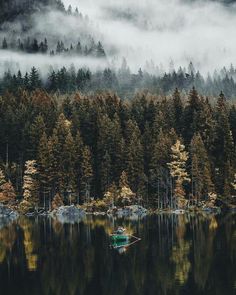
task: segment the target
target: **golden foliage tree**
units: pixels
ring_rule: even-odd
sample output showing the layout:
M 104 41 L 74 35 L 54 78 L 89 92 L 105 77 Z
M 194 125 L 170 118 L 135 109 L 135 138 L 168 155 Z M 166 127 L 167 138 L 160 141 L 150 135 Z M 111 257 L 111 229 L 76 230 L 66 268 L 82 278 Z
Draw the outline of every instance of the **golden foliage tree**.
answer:
M 37 210 L 39 205 L 39 192 L 38 177 L 38 173 L 37 164 L 35 160 L 30 160 L 25 163 L 25 171 L 23 179 L 23 196 L 24 198 L 19 207 L 23 210 L 21 211 L 26 211 L 30 209 Z
M 175 144 L 171 147 L 172 154 L 171 155 L 172 160 L 171 162 L 167 164 L 170 170 L 170 175 L 174 178 L 175 182 L 174 195 L 175 195 L 176 201 L 178 208 L 181 208 L 185 207 L 186 203 L 185 198 L 185 189 L 184 191 L 183 185 L 185 182 L 189 182 L 190 180 L 188 173 L 186 170 L 186 163 L 188 159 L 188 154 L 185 150 L 185 145 L 181 144 L 180 140 L 177 140 Z

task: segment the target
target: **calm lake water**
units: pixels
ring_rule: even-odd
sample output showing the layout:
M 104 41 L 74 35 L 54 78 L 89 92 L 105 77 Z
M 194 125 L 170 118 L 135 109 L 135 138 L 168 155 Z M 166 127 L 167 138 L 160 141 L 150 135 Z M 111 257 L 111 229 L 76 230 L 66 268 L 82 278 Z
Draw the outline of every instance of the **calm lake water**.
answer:
M 236 215 L 216 216 L 160 215 L 137 220 L 109 219 L 105 217 L 92 217 L 75 224 L 62 224 L 57 221 L 47 218 L 32 219 L 22 218 L 6 227 L 0 228 L 0 295 L 70 295 L 95 294 L 99 295 L 148 294 L 170 295 L 183 294 L 231 295 L 236 294 Z M 109 233 L 119 225 L 125 226 L 130 233 L 143 239 L 125 249 L 110 249 Z

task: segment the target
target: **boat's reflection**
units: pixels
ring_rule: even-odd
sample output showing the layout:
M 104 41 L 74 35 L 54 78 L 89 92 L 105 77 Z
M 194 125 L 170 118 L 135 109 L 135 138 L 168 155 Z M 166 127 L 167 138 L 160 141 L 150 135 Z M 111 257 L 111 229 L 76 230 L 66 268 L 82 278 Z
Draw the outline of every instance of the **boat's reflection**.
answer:
M 128 248 L 141 240 L 140 238 L 136 238 L 135 240 L 131 241 L 130 240 L 124 241 L 112 241 L 112 243 L 110 245 L 111 249 L 117 250 L 116 251 L 120 254 L 124 254 L 128 249 Z

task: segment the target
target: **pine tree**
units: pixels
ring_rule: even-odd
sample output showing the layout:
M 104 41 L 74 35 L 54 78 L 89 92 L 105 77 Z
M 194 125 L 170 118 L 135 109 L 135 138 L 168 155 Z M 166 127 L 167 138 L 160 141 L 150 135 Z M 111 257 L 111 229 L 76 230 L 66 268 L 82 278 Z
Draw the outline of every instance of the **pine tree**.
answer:
M 150 196 L 148 202 L 153 204 L 151 205 L 157 205 L 153 203 L 158 203 L 158 207 L 165 207 L 169 204 L 173 205 L 172 195 L 170 197 L 168 192 L 172 190 L 172 183 L 170 178 L 168 169 L 166 167 L 167 163 L 171 161 L 171 148 L 177 140 L 177 136 L 174 129 L 168 132 L 164 132 L 161 128 L 155 142 L 155 136 L 154 138 L 153 146 L 151 155 L 151 159 L 149 171 L 149 190 Z
M 29 150 L 31 157 L 31 158 L 35 158 L 36 156 L 40 140 L 43 135 L 46 131 L 46 127 L 43 116 L 42 115 L 38 115 L 35 119 L 33 123 L 30 127 L 30 145 Z
M 62 152 L 63 146 L 65 142 L 66 138 L 70 131 L 71 126 L 71 122 L 70 121 L 66 119 L 65 115 L 62 112 L 59 116 L 57 121 L 56 124 L 55 132 L 56 132 L 58 138 L 59 150 L 60 154 Z
M 31 50 L 33 53 L 37 53 L 39 51 L 39 47 L 37 39 L 34 39 L 32 45 L 31 46 Z
M 43 196 L 43 200 L 44 208 L 46 207 L 46 202 L 48 203 L 51 190 L 51 186 L 50 169 L 50 159 L 51 155 L 49 155 L 49 151 L 47 134 L 44 132 L 41 137 L 39 142 L 38 149 L 38 153 L 37 157 L 38 161 L 39 179 L 40 191 Z
M 97 50 L 96 55 L 98 58 L 102 58 L 106 57 L 106 54 L 104 49 L 100 41 L 99 41 L 97 45 Z
M 234 104 L 230 109 L 229 119 L 230 121 L 230 126 L 232 133 L 232 137 L 233 135 L 234 142 L 236 142 L 236 107 Z
M 72 6 L 70 4 L 68 7 L 67 13 L 68 15 L 72 15 Z
M 108 188 L 112 182 L 112 173 L 111 158 L 108 152 L 109 151 L 106 151 L 103 157 L 101 164 L 101 174 L 100 178 L 101 184 L 101 190 L 103 194 Z
M 6 38 L 4 38 L 2 44 L 2 49 L 6 50 L 7 48 L 8 50 L 8 46 Z
M 194 134 L 194 133 L 199 132 L 200 126 L 198 125 L 202 122 L 199 119 L 199 115 L 202 109 L 202 103 L 197 92 L 195 88 L 193 88 L 190 92 L 189 96 L 188 105 L 185 107 L 183 115 L 183 133 L 184 138 L 187 143 L 190 143 L 191 140 Z
M 36 68 L 34 66 L 31 70 L 29 80 L 29 86 L 30 90 L 34 90 L 41 87 L 42 83 L 40 79 L 39 74 Z
M 56 129 L 54 129 L 53 132 L 52 136 L 49 138 L 48 143 L 48 172 L 50 181 L 51 193 L 53 195 L 55 195 L 58 191 L 60 194 L 60 188 L 59 184 L 61 177 L 61 161 L 62 163 L 61 154 L 62 148 L 60 143 L 59 142 L 58 134 Z
M 79 15 L 79 11 L 77 6 L 75 9 L 75 15 Z
M 22 75 L 20 69 L 17 74 L 17 89 L 21 88 L 23 85 L 23 80 Z
M 25 170 L 23 180 L 23 191 L 24 189 L 23 196 L 23 200 L 21 204 L 21 207 L 29 208 L 33 209 L 37 211 L 40 201 L 39 196 L 39 192 L 38 173 L 37 164 L 35 160 L 30 160 L 25 163 Z
M 214 193 L 214 188 L 212 180 L 211 172 L 211 168 L 208 155 L 203 142 L 200 134 L 196 133 L 198 134 L 195 134 L 191 142 L 190 148 L 191 152 L 191 167 L 192 189 L 192 193 L 197 199 L 197 201 L 204 200 L 206 200 L 208 196 L 210 193 Z
M 77 197 L 77 203 L 79 203 L 79 199 L 81 188 L 81 173 L 82 159 L 82 155 L 84 147 L 83 139 L 82 138 L 80 132 L 80 130 L 77 130 L 77 131 L 74 142 L 75 150 L 74 149 L 75 159 L 75 182 L 78 199 Z
M 127 122 L 126 133 L 126 139 L 125 158 L 125 162 L 126 170 L 130 184 L 132 189 L 137 192 L 138 190 L 143 188 L 144 172 L 144 160 L 143 147 L 141 141 L 141 134 L 136 122 L 130 120 Z
M 186 206 L 185 196 L 186 194 L 183 185 L 185 182 L 189 182 L 190 180 L 189 176 L 186 170 L 186 163 L 188 159 L 188 154 L 185 150 L 185 145 L 181 144 L 180 140 L 177 140 L 175 144 L 171 147 L 172 152 L 171 157 L 172 157 L 172 161 L 171 162 L 167 164 L 170 170 L 171 175 L 175 181 L 174 196 L 175 194 L 176 202 L 178 208 L 182 208 Z
M 63 146 L 63 150 L 61 155 L 62 159 L 62 167 L 60 183 L 61 185 L 60 191 L 67 195 L 67 199 L 68 198 L 71 204 L 72 198 L 75 194 L 76 190 L 76 186 L 75 165 L 75 149 L 74 140 L 70 132 L 69 131 L 65 139 L 65 141 Z
M 183 107 L 183 103 L 182 103 L 179 90 L 176 88 L 174 93 L 173 96 L 173 106 L 174 118 L 174 122 L 175 130 L 176 130 L 178 134 L 180 134 L 182 129 L 182 123 Z
M 47 87 L 49 91 L 54 92 L 58 90 L 57 79 L 57 77 L 55 71 L 53 70 L 49 76 L 48 79 L 48 83 Z
M 79 40 L 76 46 L 76 52 L 78 55 L 82 55 L 82 47 L 80 42 Z
M 111 156 L 113 180 L 118 184 L 119 178 L 124 168 L 124 154 L 125 144 L 121 128 L 121 123 L 119 118 L 117 114 L 115 113 L 113 118 L 111 128 L 110 126 L 110 131 L 112 134 L 111 144 L 111 148 L 109 152 Z
M 91 190 L 91 185 L 93 177 L 92 158 L 90 150 L 88 146 L 85 146 L 82 153 L 81 175 L 81 186 L 82 190 L 81 191 L 82 195 L 82 199 L 86 202 L 87 202 L 90 200 Z
M 221 92 L 217 102 L 216 111 L 216 134 L 215 147 L 214 152 L 216 156 L 217 166 L 215 167 L 219 169 L 217 180 L 217 188 L 219 193 L 223 195 L 227 198 L 230 193 L 230 185 L 232 181 L 233 177 L 233 172 L 234 150 L 234 144 L 233 139 L 232 132 L 230 128 L 229 117 L 229 113 L 228 108 L 224 94 Z
M 108 187 L 114 180 L 115 176 L 112 167 L 114 163 L 116 167 L 122 164 L 117 162 L 120 157 L 120 149 L 121 149 L 119 140 L 120 138 L 119 130 L 119 126 L 117 125 L 117 121 L 115 122 L 116 126 L 106 113 L 106 115 L 101 115 L 101 117 L 99 113 L 97 126 L 98 126 L 97 151 L 96 153 L 98 161 L 97 170 L 98 168 L 98 185 L 97 183 L 98 190 L 98 194 L 100 190 L 102 196 Z M 116 131 L 114 128 L 114 126 L 118 128 Z M 116 155 L 116 151 L 119 153 Z M 117 139 L 116 137 L 117 134 Z
M 30 82 L 28 73 L 26 71 L 26 74 L 25 74 L 23 82 L 24 88 L 28 90 L 30 87 Z

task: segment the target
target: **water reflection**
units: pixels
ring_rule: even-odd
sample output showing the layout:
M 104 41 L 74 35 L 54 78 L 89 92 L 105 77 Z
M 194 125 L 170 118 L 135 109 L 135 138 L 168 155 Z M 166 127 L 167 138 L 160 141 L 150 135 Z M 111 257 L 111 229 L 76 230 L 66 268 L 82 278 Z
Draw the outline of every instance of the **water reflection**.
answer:
M 50 295 L 111 294 L 164 294 L 235 294 L 236 280 L 236 228 L 235 215 L 219 216 L 168 215 L 164 214 L 140 220 L 132 221 L 102 217 L 88 217 L 79 223 L 71 224 L 62 224 L 56 220 L 48 218 L 31 219 L 27 218 L 21 218 L 0 230 L 0 275 L 1 291 L 3 295 L 14 294 Z M 128 232 L 138 236 L 143 239 L 131 247 L 121 255 L 116 251 L 110 249 L 110 243 L 109 234 L 120 225 L 126 227 Z

